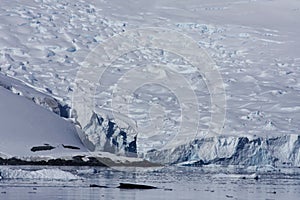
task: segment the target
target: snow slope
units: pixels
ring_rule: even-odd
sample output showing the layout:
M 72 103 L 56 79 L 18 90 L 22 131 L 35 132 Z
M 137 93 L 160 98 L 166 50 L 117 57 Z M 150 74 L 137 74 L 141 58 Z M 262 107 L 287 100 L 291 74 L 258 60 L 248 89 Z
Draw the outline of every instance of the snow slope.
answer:
M 50 151 L 53 152 L 51 153 L 69 151 L 73 151 L 75 150 L 65 148 L 61 145 L 69 145 L 77 147 L 81 149 L 81 151 L 87 151 L 78 136 L 74 125 L 70 122 L 64 120 L 54 113 L 43 108 L 37 105 L 33 102 L 25 98 L 12 93 L 4 88 L 0 87 L 0 94 L 1 102 L 0 107 L 1 113 L 0 117 L 1 137 L 0 146 L 1 144 L 1 153 L 13 156 L 23 156 L 32 154 L 37 155 L 46 153 L 43 151 L 33 153 L 30 149 L 35 146 L 43 146 L 45 143 L 56 148 Z
M 80 139 L 81 131 L 79 127 L 73 123 L 72 119 L 64 119 L 62 113 L 65 112 L 64 107 L 58 100 L 53 97 L 44 94 L 26 85 L 20 81 L 4 75 L 0 74 L 0 97 L 1 101 L 0 108 L 1 112 L 0 119 L 1 134 L 0 149 L 0 162 L 3 164 L 30 164 L 69 165 L 81 165 L 104 166 L 153 166 L 153 164 L 138 158 L 127 158 L 109 153 L 105 152 L 90 152 Z M 52 177 L 60 176 L 59 173 L 45 171 L 45 175 L 43 172 L 10 171 L 0 169 L 1 175 L 6 177 L 10 176 L 15 177 L 19 177 L 48 178 L 50 174 L 54 173 Z
M 132 142 L 137 142 L 133 151 L 151 160 L 165 163 L 192 162 L 207 163 L 244 164 L 248 165 L 288 163 L 299 167 L 299 135 L 300 63 L 300 23 L 300 3 L 296 0 L 253 1 L 243 0 L 212 1 L 206 0 L 192 0 L 181 2 L 172 0 L 156 1 L 91 1 L 64 1 L 30 0 L 25 2 L 2 0 L 0 4 L 0 68 L 1 72 L 23 81 L 48 96 L 60 100 L 49 104 L 43 99 L 35 102 L 64 117 L 72 104 L 72 96 L 77 87 L 75 79 L 78 71 L 90 51 L 110 37 L 136 28 L 151 27 L 168 28 L 190 36 L 198 43 L 200 48 L 206 51 L 216 64 L 223 79 L 226 93 L 226 117 L 222 135 L 204 134 L 208 127 L 211 113 L 211 101 L 204 74 L 196 73 L 191 64 L 174 53 L 157 50 L 137 50 L 121 56 L 106 70 L 98 83 L 87 83 L 97 86 L 93 113 L 89 113 L 91 121 L 81 127 L 86 134 L 79 136 L 89 150 L 104 150 L 119 154 L 125 154 Z M 182 116 L 189 119 L 190 137 L 177 141 L 173 147 L 164 149 L 167 143 L 180 133 L 181 110 L 185 105 L 178 100 L 179 95 L 169 87 L 157 84 L 130 85 L 138 89 L 132 94 L 126 94 L 116 101 L 119 107 L 111 107 L 113 96 L 130 71 L 143 72 L 145 77 L 160 76 L 175 84 L 174 76 L 169 76 L 168 69 L 175 69 L 175 73 L 180 74 L 191 84 L 190 88 L 178 90 L 180 94 L 187 94 L 185 89 L 193 89 L 196 99 L 191 105 L 198 108 L 188 116 Z M 25 126 L 27 131 L 35 135 L 39 131 L 29 126 L 40 116 L 31 110 L 41 110 L 29 101 L 1 89 L 1 119 L 3 127 L 19 137 L 22 126 L 18 129 L 11 120 L 14 120 Z M 70 139 L 70 143 L 76 146 L 80 143 L 77 137 L 73 138 L 74 130 L 69 123 L 43 110 L 47 117 L 39 119 L 40 128 L 57 137 L 53 138 L 45 134 L 29 145 L 40 145 L 51 142 L 59 148 Z M 24 121 L 27 115 L 19 112 L 13 102 L 20 106 L 29 113 L 28 122 Z M 125 116 L 136 123 L 137 127 L 132 127 L 120 116 Z M 4 151 L 22 154 L 21 150 L 10 149 L 4 145 Z M 151 67 L 165 65 L 165 69 L 147 70 Z M 117 110 L 118 115 L 110 115 L 110 109 Z M 66 135 L 62 138 L 58 130 L 63 130 Z M 54 123 L 55 127 L 45 122 L 49 119 Z M 238 145 L 241 141 L 246 141 L 242 148 Z M 11 118 L 4 116 L 13 111 Z M 77 117 L 84 114 L 77 110 Z M 0 83 L 6 78 L 0 76 Z M 12 134 L 4 131 L 3 134 Z

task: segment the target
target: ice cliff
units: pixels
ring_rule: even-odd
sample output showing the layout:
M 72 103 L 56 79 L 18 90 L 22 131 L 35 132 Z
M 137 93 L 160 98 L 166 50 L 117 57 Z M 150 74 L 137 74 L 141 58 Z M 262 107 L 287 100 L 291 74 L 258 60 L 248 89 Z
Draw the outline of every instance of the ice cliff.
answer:
M 113 120 L 103 116 L 103 117 L 95 113 L 93 113 L 89 123 L 83 128 L 84 134 L 79 135 L 81 139 L 91 151 L 104 151 L 121 155 L 124 155 L 132 157 L 136 157 L 137 149 L 136 145 L 137 135 L 134 135 L 133 129 L 129 125 L 125 128 L 120 128 Z
M 146 159 L 156 162 L 168 164 L 173 164 L 182 163 L 186 165 L 202 166 L 212 164 L 225 165 L 262 166 L 267 165 L 278 166 L 300 166 L 300 136 L 295 134 L 293 135 L 288 135 L 267 137 L 241 136 L 221 136 L 209 137 L 195 140 L 185 145 L 181 145 L 171 149 L 152 150 L 145 155 Z

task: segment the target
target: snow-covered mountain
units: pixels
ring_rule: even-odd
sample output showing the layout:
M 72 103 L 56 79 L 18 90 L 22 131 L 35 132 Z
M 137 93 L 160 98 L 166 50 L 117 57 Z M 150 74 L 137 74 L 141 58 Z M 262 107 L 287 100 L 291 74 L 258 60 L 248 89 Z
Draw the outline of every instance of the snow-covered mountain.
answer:
M 63 154 L 73 155 L 79 152 L 85 156 L 91 151 L 107 151 L 118 155 L 137 156 L 156 162 L 171 164 L 181 163 L 201 165 L 212 164 L 300 166 L 299 142 L 300 98 L 300 42 L 299 38 L 300 30 L 300 3 L 296 0 L 253 1 L 243 0 L 216 1 L 200 0 L 192 0 L 181 2 L 171 0 L 157 1 L 109 1 L 31 0 L 22 2 L 15 0 L 2 0 L 0 4 L 0 132 L 1 136 L 0 149 L 2 157 Z M 89 57 L 95 56 L 93 62 L 103 62 L 103 55 L 91 54 L 114 36 L 117 42 L 118 36 L 134 30 L 149 27 L 153 30 L 168 29 L 192 39 L 198 48 L 210 58 L 221 76 L 226 98 L 226 107 L 216 109 L 223 110 L 225 118 L 218 121 L 222 131 L 213 132 L 211 128 L 211 118 L 217 105 L 211 90 L 209 80 L 210 74 L 197 69 L 191 62 L 176 51 L 170 52 L 165 49 L 137 48 L 118 56 L 99 75 L 94 71 L 84 71 Z M 81 105 L 92 104 L 87 110 L 74 108 L 74 98 L 81 99 Z M 169 39 L 174 41 L 174 47 L 183 41 L 177 40 L 171 33 Z M 118 44 L 111 43 L 111 52 L 119 51 Z M 88 89 L 78 94 L 79 88 Z M 89 96 L 89 89 L 93 92 L 93 96 Z M 125 44 L 135 44 L 133 40 Z

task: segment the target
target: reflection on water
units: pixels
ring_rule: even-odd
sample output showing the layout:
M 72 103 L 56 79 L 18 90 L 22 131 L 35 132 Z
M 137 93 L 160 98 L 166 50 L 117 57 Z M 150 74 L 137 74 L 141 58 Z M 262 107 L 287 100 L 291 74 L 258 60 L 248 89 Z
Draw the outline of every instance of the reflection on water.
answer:
M 213 168 L 172 167 L 148 170 L 142 169 L 119 170 L 106 168 L 80 167 L 59 167 L 63 171 L 71 172 L 78 179 L 60 179 L 54 176 L 48 176 L 42 179 L 30 178 L 16 178 L 9 176 L 0 180 L 0 199 L 65 199 L 201 199 L 290 199 L 288 200 L 298 199 L 300 195 L 300 169 L 262 170 L 255 170 L 256 174 L 252 171 L 233 168 Z M 152 185 L 161 188 L 153 190 L 128 190 L 116 188 L 120 182 L 126 182 Z M 11 167 L 6 167 L 5 173 L 16 173 L 20 174 L 25 171 L 34 171 L 46 168 L 44 167 L 33 166 Z M 110 188 L 100 188 L 90 187 L 90 184 L 95 184 L 103 186 L 107 186 Z M 50 169 L 59 168 L 57 167 L 46 167 L 51 173 Z M 258 180 L 254 179 L 259 176 Z

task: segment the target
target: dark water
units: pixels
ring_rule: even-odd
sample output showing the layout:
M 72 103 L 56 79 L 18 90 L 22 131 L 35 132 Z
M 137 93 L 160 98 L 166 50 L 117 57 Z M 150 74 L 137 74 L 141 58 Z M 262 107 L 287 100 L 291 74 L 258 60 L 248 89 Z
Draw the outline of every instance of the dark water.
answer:
M 272 171 L 264 170 L 255 173 L 260 176 L 258 180 L 253 179 L 256 175 L 251 172 L 238 169 L 202 168 L 180 167 L 172 167 L 156 169 L 118 169 L 83 167 L 60 167 L 61 170 L 68 171 L 80 178 L 76 180 L 68 180 L 54 176 L 55 180 L 48 178 L 34 178 L 7 177 L 0 180 L 0 199 L 14 200 L 19 199 L 78 199 L 178 199 L 261 199 L 265 200 L 276 199 L 281 199 L 296 200 L 300 199 L 300 169 L 283 169 L 280 171 Z M 128 190 L 116 188 L 120 182 L 125 182 L 147 184 L 158 187 L 160 189 L 148 190 Z M 33 171 L 46 168 L 44 167 L 7 167 L 18 172 L 29 171 Z M 95 184 L 110 187 L 108 188 L 98 188 L 90 187 L 90 184 Z M 47 167 L 47 169 L 59 168 L 57 167 Z

